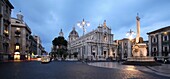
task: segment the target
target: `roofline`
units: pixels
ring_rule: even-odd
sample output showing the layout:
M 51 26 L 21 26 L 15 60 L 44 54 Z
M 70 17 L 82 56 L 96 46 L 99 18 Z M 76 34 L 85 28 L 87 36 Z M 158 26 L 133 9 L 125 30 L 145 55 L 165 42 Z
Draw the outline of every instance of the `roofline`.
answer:
M 10 0 L 5 0 L 5 2 L 9 5 L 11 9 L 14 9 L 14 6 L 8 1 Z
M 170 26 L 166 26 L 166 27 L 161 28 L 147 33 L 148 35 L 156 32 L 162 31 L 168 28 L 170 29 Z
M 25 28 L 31 33 L 32 33 L 31 28 L 26 24 L 28 23 L 24 23 Z M 13 19 L 21 21 L 22 20 L 16 19 L 18 18 L 11 17 L 11 19 Z M 16 26 L 18 25 L 14 25 L 12 26 Z M 23 22 L 24 22 L 24 21 L 23 20 Z M 11 23 L 11 25 L 12 25 L 12 24 Z

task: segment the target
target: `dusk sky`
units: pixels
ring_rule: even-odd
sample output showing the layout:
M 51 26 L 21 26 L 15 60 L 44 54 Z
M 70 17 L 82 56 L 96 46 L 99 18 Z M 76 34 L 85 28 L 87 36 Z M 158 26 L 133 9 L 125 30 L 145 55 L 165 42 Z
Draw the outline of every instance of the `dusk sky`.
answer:
M 86 28 L 86 33 L 92 31 L 92 30 L 97 28 L 99 24 L 103 24 L 103 21 L 106 20 L 107 26 L 111 28 L 114 35 L 114 40 L 125 38 L 127 38 L 126 33 L 131 29 L 136 32 L 136 16 L 138 12 L 141 19 L 140 21 L 141 23 L 141 36 L 146 40 L 148 39 L 146 33 L 160 28 L 165 27 L 170 25 L 170 0 L 10 0 L 10 1 L 14 7 L 12 11 L 12 17 L 16 17 L 16 15 L 20 10 L 24 16 L 24 20 L 31 29 L 32 33 L 32 34 L 40 36 L 41 40 L 42 40 L 42 44 L 47 52 L 51 51 L 52 44 L 52 40 L 59 35 L 60 29 L 63 29 L 65 39 L 66 37 L 66 40 L 74 25 L 80 37 L 83 33 L 82 29 L 77 26 L 77 22 L 82 21 L 83 17 L 86 21 L 90 22 L 90 26 Z

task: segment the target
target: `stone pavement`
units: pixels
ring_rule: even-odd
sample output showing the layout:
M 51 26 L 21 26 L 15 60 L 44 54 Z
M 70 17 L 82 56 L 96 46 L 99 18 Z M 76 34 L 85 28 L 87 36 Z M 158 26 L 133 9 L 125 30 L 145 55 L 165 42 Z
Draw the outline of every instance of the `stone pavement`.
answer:
M 155 72 L 156 73 L 160 74 L 161 75 L 169 76 L 170 78 L 170 64 L 162 64 L 162 66 L 147 66 L 147 68 Z
M 117 69 L 113 68 L 113 69 L 97 67 L 95 66 L 91 66 L 81 62 L 62 62 L 54 61 L 47 64 L 40 64 L 42 63 L 37 61 L 34 61 L 30 62 L 0 62 L 0 79 L 170 79 L 170 77 L 163 76 L 152 73 L 146 72 L 145 71 L 133 70 L 133 68 L 137 68 L 132 66 L 127 67 L 127 70 L 121 69 Z M 116 65 L 119 66 L 121 65 Z
M 138 71 L 138 70 L 141 71 L 149 72 L 164 76 L 170 77 L 170 71 L 169 73 L 170 69 L 170 64 L 162 64 L 162 66 L 140 66 L 126 65 L 122 65 L 121 63 L 113 62 L 96 62 L 92 63 L 87 63 L 90 65 L 99 67 L 110 68 L 120 69 L 125 70 Z

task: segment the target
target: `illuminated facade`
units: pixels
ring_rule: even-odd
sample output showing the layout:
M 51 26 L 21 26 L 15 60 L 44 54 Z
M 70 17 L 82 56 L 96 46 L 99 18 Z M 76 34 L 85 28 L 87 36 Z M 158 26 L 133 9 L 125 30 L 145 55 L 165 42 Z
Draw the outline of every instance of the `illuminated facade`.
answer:
M 10 43 L 11 37 L 10 39 L 11 33 L 10 34 L 11 27 L 11 20 L 10 22 L 11 14 L 11 9 L 14 9 L 13 5 L 7 0 L 0 0 L 0 60 L 5 60 L 10 59 L 10 53 L 11 55 L 10 47 Z
M 19 59 L 23 60 L 21 59 L 26 59 L 28 56 L 30 48 L 30 42 L 29 38 L 31 34 L 31 30 L 28 26 L 24 21 L 23 18 L 23 16 L 20 11 L 17 15 L 17 18 L 11 18 L 11 48 L 13 55 L 10 56 L 14 56 L 14 59 Z M 20 58 L 16 58 L 15 56 L 19 57 L 18 56 L 19 54 Z
M 72 54 L 76 52 L 78 53 L 78 59 L 82 59 L 83 56 L 85 59 L 94 60 L 98 60 L 107 59 L 109 57 L 115 57 L 115 50 L 114 52 L 115 47 L 113 41 L 113 34 L 111 33 L 111 29 L 107 27 L 106 22 L 105 20 L 103 24 L 103 25 L 98 26 L 98 28 L 88 33 L 83 36 L 79 37 L 78 33 L 76 31 L 74 27 L 73 29 L 70 33 L 68 39 L 68 52 Z

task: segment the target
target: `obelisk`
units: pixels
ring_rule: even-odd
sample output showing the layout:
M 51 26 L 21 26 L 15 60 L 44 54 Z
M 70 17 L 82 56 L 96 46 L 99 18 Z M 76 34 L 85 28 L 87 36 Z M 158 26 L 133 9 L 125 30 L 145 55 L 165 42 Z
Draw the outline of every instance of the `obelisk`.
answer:
M 137 32 L 136 39 L 136 43 L 139 43 L 140 33 L 140 19 L 138 15 L 138 12 L 136 17 L 137 27 Z

